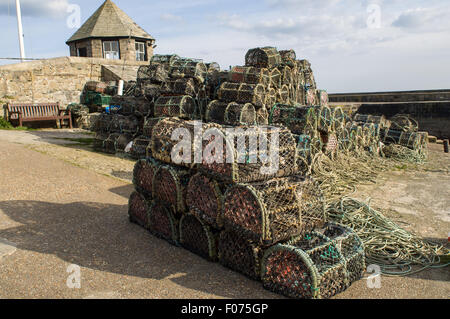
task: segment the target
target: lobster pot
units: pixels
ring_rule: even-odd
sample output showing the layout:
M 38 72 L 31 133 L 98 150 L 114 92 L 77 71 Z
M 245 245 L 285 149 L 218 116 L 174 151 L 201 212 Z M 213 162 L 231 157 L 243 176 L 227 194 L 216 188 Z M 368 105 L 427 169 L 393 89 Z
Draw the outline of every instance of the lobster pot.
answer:
M 181 219 L 179 228 L 180 240 L 181 246 L 190 251 L 210 261 L 215 261 L 217 258 L 217 235 L 210 227 L 206 225 L 194 216 L 189 214 L 184 214 Z
M 291 49 L 292 50 L 285 50 L 279 51 L 281 58 L 283 64 L 287 65 L 292 68 L 296 66 L 296 53 L 295 51 Z
M 144 81 L 139 83 L 140 95 L 142 95 L 148 102 L 147 104 L 149 105 L 150 111 L 152 111 L 154 102 L 159 96 L 161 92 L 161 84 L 156 84 L 150 83 L 146 81 L 144 83 Z
M 389 129 L 391 130 L 388 130 L 386 135 L 383 141 L 387 144 L 398 144 L 408 148 L 412 150 L 418 150 L 420 146 L 421 136 L 422 135 L 416 132 L 409 133 L 409 132 L 400 131 Z
M 169 207 L 175 212 L 179 214 L 186 212 L 186 192 L 190 177 L 190 172 L 182 169 L 166 165 L 161 165 L 155 173 L 152 184 L 152 194 L 154 199 L 163 203 Z
M 150 138 L 143 136 L 139 136 L 133 140 L 133 143 L 130 152 L 131 157 L 137 160 L 141 159 L 146 158 L 146 155 L 147 149 L 151 142 Z
M 326 133 L 320 132 L 322 138 L 322 142 L 324 146 L 324 152 L 327 154 L 331 155 L 335 154 L 338 149 L 338 147 L 339 143 L 337 135 L 334 133 Z
M 126 134 L 120 134 L 115 141 L 115 151 L 118 152 L 124 152 L 125 150 L 125 149 L 130 142 L 133 141 L 133 136 L 125 133 Z
M 289 104 L 289 89 L 288 85 L 282 85 L 280 89 L 277 90 L 277 102 L 283 104 Z
M 220 72 L 220 65 L 216 62 L 210 62 L 205 64 L 207 68 L 207 72 L 210 73 Z
M 410 117 L 409 115 L 398 114 L 391 118 L 390 119 L 391 125 L 390 129 L 408 132 L 417 132 L 419 128 L 418 122 Z
M 297 90 L 295 85 L 291 84 L 288 86 L 289 94 L 289 102 L 292 104 L 298 104 L 297 101 Z
M 150 61 L 150 65 L 157 64 L 161 64 L 169 66 L 170 65 L 180 58 L 178 55 L 163 55 L 155 54 L 157 55 L 153 55 Z
M 301 233 L 315 226 L 317 222 L 322 223 L 323 219 L 323 203 L 317 204 L 319 199 L 310 191 L 311 181 L 298 177 L 291 177 L 287 178 L 275 179 L 269 181 L 243 184 L 238 184 L 230 188 L 225 195 L 223 215 L 225 229 L 238 232 L 252 241 L 265 245 L 270 245 L 288 239 L 293 236 Z
M 317 124 L 316 109 L 311 107 L 293 107 L 288 105 L 278 104 L 272 108 L 269 119 L 270 124 L 281 124 L 287 127 L 292 133 L 297 135 L 306 134 L 312 134 L 317 128 Z
M 260 108 L 256 111 L 256 124 L 260 126 L 265 126 L 269 124 L 269 114 L 266 108 L 264 107 Z
M 93 148 L 95 151 L 102 152 L 104 151 L 104 144 L 105 140 L 109 137 L 109 134 L 107 133 L 99 132 L 101 133 L 96 133 L 95 136 L 93 143 Z
M 128 212 L 130 221 L 139 225 L 147 229 L 149 225 L 148 215 L 149 203 L 143 195 L 136 191 L 134 191 L 131 195 L 129 199 L 128 208 Z
M 193 78 L 200 82 L 204 82 L 206 78 L 207 74 L 207 69 L 206 65 L 202 62 L 197 60 L 187 59 L 179 59 L 172 62 L 170 66 L 169 72 L 171 77 L 176 78 Z
M 325 134 L 320 132 L 316 131 L 311 136 L 311 157 L 313 158 L 316 154 L 324 152 L 323 151 L 324 146 L 323 142 L 323 138 L 322 135 L 324 135 Z
M 309 88 L 313 89 L 314 91 L 317 87 L 317 85 L 314 76 L 314 75 L 312 70 L 306 70 L 305 72 L 304 70 L 305 85 Z
M 308 171 L 308 169 L 312 159 L 311 156 L 311 144 L 312 140 L 310 135 L 303 134 L 301 135 L 296 135 L 295 137 L 297 141 L 297 156 L 296 161 L 301 173 L 305 175 Z
M 279 67 L 279 69 L 281 73 L 281 84 L 284 85 L 288 85 L 292 84 L 293 79 L 292 78 L 293 73 L 291 68 L 288 66 L 282 66 L 284 67 Z
M 202 146 L 200 141 L 198 147 L 194 141 L 202 139 L 202 131 L 206 129 L 207 125 L 200 122 L 182 120 L 177 118 L 166 118 L 159 121 L 153 128 L 151 140 L 151 153 L 154 158 L 163 162 L 192 168 L 194 161 L 194 156 L 197 148 L 199 152 Z M 176 133 L 179 128 L 181 133 L 190 132 L 191 143 L 187 142 L 184 149 L 178 149 L 180 141 L 177 139 L 172 139 L 172 135 Z M 195 130 L 197 124 L 199 129 Z
M 222 83 L 217 93 L 218 94 L 218 98 L 222 101 L 227 102 L 237 101 L 238 99 L 238 95 L 239 91 L 240 83 L 237 83 L 225 82 L 223 83 Z
M 161 165 L 155 160 L 151 158 L 146 159 L 142 159 L 138 160 L 134 167 L 133 172 L 133 183 L 137 191 L 142 194 L 147 198 L 152 198 L 153 184 L 153 179 L 156 172 Z
M 207 225 L 219 230 L 222 226 L 221 216 L 223 195 L 226 190 L 226 186 L 224 183 L 220 183 L 215 180 L 200 173 L 195 174 L 197 175 L 192 176 L 187 187 L 186 198 L 186 203 L 191 213 Z
M 261 280 L 261 261 L 263 253 L 263 249 L 259 246 L 237 232 L 229 231 L 222 231 L 219 236 L 217 249 L 218 251 L 218 257 L 220 264 L 230 269 L 243 274 L 252 279 L 257 280 Z
M 350 130 L 350 139 L 352 144 L 352 148 L 353 150 L 357 150 L 364 146 L 363 134 L 363 130 L 361 126 L 353 125 L 351 125 Z
M 280 244 L 270 248 L 266 252 L 263 258 L 262 265 L 262 279 L 264 287 L 269 290 L 291 298 L 304 299 L 329 298 L 343 291 L 348 287 L 345 261 L 335 243 L 319 233 L 312 232 L 293 239 L 285 244 Z
M 351 149 L 351 145 L 352 145 L 350 137 L 350 134 L 348 129 L 344 127 L 338 133 L 338 139 L 339 145 L 338 149 L 342 151 L 346 151 Z
M 418 132 L 419 138 L 419 143 L 417 151 L 420 153 L 418 154 L 427 154 L 428 150 L 428 145 L 429 137 L 428 132 Z
M 106 133 L 110 131 L 110 127 L 112 119 L 112 115 L 104 113 L 101 113 L 98 117 L 94 124 L 93 129 L 95 132 L 100 133 Z
M 229 81 L 235 83 L 259 84 L 261 84 L 265 86 L 269 85 L 270 78 L 270 74 L 268 69 L 264 68 L 248 67 L 236 66 L 231 69 L 229 76 Z
M 256 121 L 256 113 L 255 108 L 252 103 L 240 104 L 234 102 L 230 102 L 225 110 L 224 123 L 228 125 L 237 125 L 235 126 L 243 125 L 255 125 Z
M 274 88 L 272 87 L 268 89 L 265 96 L 265 107 L 271 109 L 277 102 L 277 90 Z
M 199 88 L 194 79 L 190 78 L 183 78 L 177 79 L 168 80 L 163 84 L 161 92 L 162 94 L 171 95 L 186 95 L 190 96 L 195 97 L 198 93 Z
M 208 130 L 208 134 L 204 134 L 203 149 L 203 157 L 202 162 L 199 167 L 204 173 L 213 177 L 220 181 L 235 182 L 247 182 L 267 180 L 276 177 L 288 176 L 294 174 L 298 171 L 295 161 L 296 145 L 295 140 L 291 132 L 286 128 L 270 126 L 254 126 L 256 127 L 240 128 L 228 130 L 224 127 L 216 127 Z
M 324 107 L 320 107 L 318 114 L 319 114 L 318 119 L 318 130 L 324 132 L 328 132 L 332 131 L 333 121 L 333 117 L 331 109 L 327 106 L 322 106 Z
M 160 118 L 146 117 L 144 122 L 143 129 L 143 136 L 144 136 L 151 139 L 154 126 L 160 122 L 160 121 L 165 118 Z
M 361 279 L 366 269 L 364 247 L 362 241 L 352 229 L 335 223 L 327 223 L 324 228 L 317 231 L 327 237 L 329 240 L 334 242 L 346 264 L 347 276 L 349 283 L 350 284 Z
M 144 65 L 139 67 L 137 75 L 137 82 L 148 81 L 151 83 L 155 83 L 156 84 L 165 82 L 168 78 L 169 77 L 168 68 L 166 65 L 157 63 L 153 63 L 149 65 Z
M 104 94 L 108 86 L 106 83 L 102 82 L 92 81 L 88 81 L 85 86 L 85 90 L 102 94 Z
M 225 122 L 225 111 L 229 103 L 225 102 L 222 102 L 218 100 L 214 100 L 208 104 L 207 109 L 206 107 L 205 120 L 208 122 L 213 122 L 217 123 L 222 124 Z
M 154 112 L 155 117 L 177 117 L 185 119 L 198 119 L 198 111 L 196 101 L 190 96 L 187 95 L 183 96 L 162 96 L 157 99 L 155 103 Z
M 247 53 L 245 57 L 246 66 L 250 66 L 264 68 L 272 68 L 277 66 L 281 64 L 282 60 L 280 55 L 276 48 L 272 47 L 265 47 L 263 48 L 258 48 L 250 49 Z
M 139 130 L 139 120 L 134 116 L 123 116 L 125 115 L 114 114 L 112 117 L 109 128 L 110 132 L 119 133 L 123 133 L 134 134 L 138 132 Z
M 321 106 L 328 106 L 329 101 L 329 97 L 327 92 L 324 90 L 318 90 L 319 104 Z
M 103 151 L 110 154 L 115 154 L 116 152 L 116 140 L 122 135 L 119 133 L 111 133 L 103 142 Z
M 306 101 L 305 101 L 307 106 L 317 106 L 319 103 L 317 99 L 317 95 L 315 90 L 311 88 L 306 88 L 305 93 L 305 97 Z
M 270 80 L 269 85 L 274 88 L 277 89 L 278 89 L 281 87 L 282 83 L 282 75 L 281 71 L 276 68 L 274 68 L 270 70 Z
M 250 103 L 257 107 L 262 107 L 265 103 L 265 90 L 264 86 L 260 84 L 256 85 L 243 83 L 233 83 L 227 82 L 222 84 L 218 92 L 219 100 L 226 102 Z
M 385 127 L 385 125 L 387 121 L 385 117 L 383 116 L 377 116 L 373 115 L 361 114 L 358 113 L 354 115 L 353 120 L 355 122 L 361 125 L 368 123 L 371 123 L 380 125 L 381 127 Z
M 155 201 L 153 203 L 148 211 L 148 225 L 149 230 L 153 235 L 157 237 L 165 240 L 172 244 L 178 244 L 179 239 L 179 235 L 178 231 L 179 223 L 178 221 L 170 209 L 163 204 Z
M 339 133 L 344 129 L 346 121 L 346 116 L 341 107 L 336 107 L 332 109 L 332 130 L 338 133 Z

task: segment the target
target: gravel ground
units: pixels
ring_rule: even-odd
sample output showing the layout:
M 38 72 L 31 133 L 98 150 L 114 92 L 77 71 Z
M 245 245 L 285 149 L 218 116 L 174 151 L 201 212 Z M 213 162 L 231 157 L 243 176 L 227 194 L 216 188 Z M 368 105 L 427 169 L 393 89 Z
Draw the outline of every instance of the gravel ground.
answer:
M 133 189 L 130 180 L 133 161 L 92 152 L 85 146 L 68 142 L 60 138 L 86 138 L 85 132 L 73 130 L 49 130 L 32 132 L 0 131 L 0 298 L 281 298 L 261 288 L 261 284 L 250 280 L 217 264 L 210 263 L 188 252 L 155 238 L 139 227 L 127 221 L 127 199 Z M 365 198 L 372 197 L 375 206 L 386 209 L 392 218 L 405 223 L 405 227 L 425 237 L 441 240 L 446 239 L 450 228 L 450 194 L 449 157 L 444 155 L 438 148 L 432 150 L 432 162 L 419 170 L 401 169 L 397 172 L 382 175 L 377 185 L 363 186 L 355 197 Z M 446 269 L 428 271 L 405 278 L 382 277 L 382 289 L 369 289 L 364 278 L 336 298 L 447 298 L 450 294 L 450 270 Z M 69 289 L 66 282 L 71 274 L 67 270 L 70 265 L 80 266 L 81 289 Z

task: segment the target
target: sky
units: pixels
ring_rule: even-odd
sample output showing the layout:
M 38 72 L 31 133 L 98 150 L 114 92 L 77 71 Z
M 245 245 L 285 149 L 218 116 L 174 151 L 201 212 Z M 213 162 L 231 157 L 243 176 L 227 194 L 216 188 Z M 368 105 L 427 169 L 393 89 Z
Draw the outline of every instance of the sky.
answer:
M 274 46 L 280 49 L 295 49 L 298 58 L 307 59 L 311 62 L 319 87 L 331 93 L 435 89 L 450 89 L 450 0 L 244 0 L 112 0 L 139 25 L 156 39 L 156 55 L 173 53 L 186 57 L 203 59 L 207 62 L 217 61 L 224 70 L 233 65 L 243 65 L 246 51 L 252 47 Z M 73 26 L 73 5 L 79 6 L 82 24 L 102 4 L 104 0 L 21 0 L 26 54 L 30 58 L 45 58 L 67 56 L 70 52 L 65 42 L 76 30 Z M 0 33 L 1 37 L 0 58 L 19 57 L 15 0 L 0 0 Z M 9 62 L 0 59 L 0 64 Z

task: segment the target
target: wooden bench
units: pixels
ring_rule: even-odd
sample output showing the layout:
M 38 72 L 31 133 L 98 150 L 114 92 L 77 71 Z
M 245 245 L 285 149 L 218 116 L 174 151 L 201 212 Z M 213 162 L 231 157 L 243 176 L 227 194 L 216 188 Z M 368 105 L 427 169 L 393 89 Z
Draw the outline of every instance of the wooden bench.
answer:
M 69 126 L 72 130 L 72 121 L 71 114 L 70 110 L 66 111 L 60 109 L 59 103 L 43 103 L 39 104 L 7 104 L 8 116 L 9 122 L 17 121 L 19 126 L 22 126 L 24 122 L 30 122 L 45 121 L 56 120 L 59 125 L 58 127 L 62 127 L 62 120 L 69 120 Z

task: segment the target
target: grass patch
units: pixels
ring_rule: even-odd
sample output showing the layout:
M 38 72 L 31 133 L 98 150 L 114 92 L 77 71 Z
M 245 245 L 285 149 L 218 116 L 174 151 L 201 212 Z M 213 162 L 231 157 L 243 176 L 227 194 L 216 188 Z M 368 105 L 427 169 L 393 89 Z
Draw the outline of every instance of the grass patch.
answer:
M 9 130 L 26 131 L 35 131 L 35 129 L 29 128 L 24 126 L 22 127 L 14 127 L 10 122 L 5 119 L 1 117 L 0 118 L 0 130 Z

